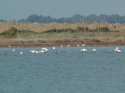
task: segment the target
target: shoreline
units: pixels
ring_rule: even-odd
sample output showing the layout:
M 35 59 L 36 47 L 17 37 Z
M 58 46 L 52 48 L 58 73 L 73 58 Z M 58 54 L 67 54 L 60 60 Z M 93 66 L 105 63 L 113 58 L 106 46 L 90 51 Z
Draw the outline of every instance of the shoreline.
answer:
M 67 42 L 59 40 L 57 41 L 51 41 L 37 42 L 22 41 L 20 42 L 16 41 L 12 42 L 3 42 L 1 43 L 0 41 L 0 48 L 5 48 L 18 47 L 16 48 L 20 47 L 24 48 L 23 47 L 25 48 L 36 47 L 54 47 L 52 46 L 56 47 L 60 47 L 62 44 L 65 48 L 65 45 L 67 47 L 69 45 L 74 47 L 78 45 L 81 46 L 82 46 L 83 43 L 85 46 L 125 46 L 125 42 L 121 41 L 123 42 L 119 41 L 109 42 L 80 42 L 82 41 L 78 42 L 80 41 L 76 42 L 72 42 L 68 41 Z

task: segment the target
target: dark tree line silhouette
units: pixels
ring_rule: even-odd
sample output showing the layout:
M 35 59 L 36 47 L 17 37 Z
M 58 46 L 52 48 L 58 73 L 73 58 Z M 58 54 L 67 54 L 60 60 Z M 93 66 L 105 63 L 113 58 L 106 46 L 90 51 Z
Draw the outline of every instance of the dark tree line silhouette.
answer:
M 119 14 L 109 15 L 105 15 L 103 14 L 98 16 L 93 14 L 93 15 L 84 16 L 82 15 L 78 15 L 78 14 L 68 18 L 63 18 L 65 17 L 59 18 L 54 18 L 50 16 L 36 15 L 34 14 L 29 16 L 25 19 L 18 20 L 18 22 L 31 23 L 49 23 L 53 22 L 62 23 L 85 23 L 83 22 L 90 23 L 96 23 L 94 22 L 99 23 L 106 23 L 104 22 L 111 23 L 123 23 L 124 25 L 125 21 L 125 15 L 123 16 L 117 15 Z M 5 20 L 0 20 L 2 22 L 7 21 Z

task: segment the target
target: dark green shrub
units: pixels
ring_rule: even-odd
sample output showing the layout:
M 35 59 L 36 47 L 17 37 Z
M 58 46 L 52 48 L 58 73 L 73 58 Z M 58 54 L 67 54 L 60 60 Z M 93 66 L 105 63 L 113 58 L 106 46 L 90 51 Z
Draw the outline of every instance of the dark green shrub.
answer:
M 4 36 L 5 37 L 15 37 L 18 30 L 14 27 L 11 27 L 10 29 L 6 31 L 1 33 L 0 35 Z

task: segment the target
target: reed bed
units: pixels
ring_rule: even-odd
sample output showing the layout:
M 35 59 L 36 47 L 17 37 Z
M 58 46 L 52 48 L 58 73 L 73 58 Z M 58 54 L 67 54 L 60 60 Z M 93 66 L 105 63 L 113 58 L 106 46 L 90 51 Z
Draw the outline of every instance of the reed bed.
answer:
M 37 42 L 41 43 L 43 41 L 47 41 L 49 42 L 59 40 L 63 41 L 78 42 L 125 42 L 125 25 L 121 24 L 111 24 L 105 23 L 101 24 L 95 23 L 91 24 L 85 23 L 79 23 L 73 24 L 63 23 L 65 24 L 55 23 L 41 24 L 33 23 L 35 24 L 27 23 L 22 23 L 12 22 L 8 22 L 6 23 L 0 23 L 0 37 L 1 43 L 14 42 L 18 42 L 27 41 L 32 43 L 33 42 Z M 12 26 L 13 27 L 18 30 L 17 31 L 17 32 L 11 35 L 5 35 L 7 34 L 2 32 L 12 31 L 11 30 Z
M 84 29 L 94 31 L 99 31 L 101 29 L 105 29 L 111 31 L 125 31 L 125 25 L 121 24 L 115 24 L 101 23 L 103 24 L 95 23 L 90 24 L 86 23 L 78 23 L 72 24 L 66 23 L 60 24 L 62 23 L 50 23 L 46 24 L 30 23 L 26 23 L 10 22 L 6 22 L 4 23 L 0 23 L 0 32 L 2 32 L 8 30 L 12 27 L 14 27 L 20 30 L 28 30 L 38 32 L 42 32 L 54 29 L 60 30 L 58 29 L 71 29 L 75 30 L 80 29 Z

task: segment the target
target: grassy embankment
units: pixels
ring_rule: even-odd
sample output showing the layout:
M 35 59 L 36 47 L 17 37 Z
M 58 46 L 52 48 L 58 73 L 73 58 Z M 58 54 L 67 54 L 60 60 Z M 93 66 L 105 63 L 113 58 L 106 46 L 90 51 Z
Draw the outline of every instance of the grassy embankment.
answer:
M 85 24 L 87 23 L 79 24 L 61 24 L 57 23 L 45 24 L 31 24 L 15 23 L 11 23 L 7 22 L 9 23 L 0 23 L 0 45 L 3 46 L 11 45 L 16 46 L 29 46 L 36 45 L 34 46 L 47 45 L 58 45 L 62 44 L 66 45 L 67 44 L 71 44 L 73 45 L 85 43 L 89 45 L 125 45 L 125 25 L 119 24 L 96 24 L 98 23 L 90 24 Z

